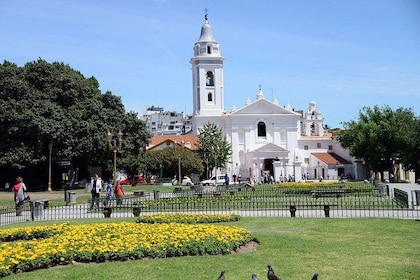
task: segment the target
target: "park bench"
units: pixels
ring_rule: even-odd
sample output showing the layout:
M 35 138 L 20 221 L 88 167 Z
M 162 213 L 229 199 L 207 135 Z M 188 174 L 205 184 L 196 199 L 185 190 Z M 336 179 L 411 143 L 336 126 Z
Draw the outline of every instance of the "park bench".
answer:
M 173 191 L 173 193 L 182 192 L 183 192 L 183 191 L 182 187 L 175 187 Z
M 48 199 L 38 199 L 36 200 L 31 200 L 30 202 L 34 203 L 34 207 L 35 206 L 39 207 L 39 205 L 42 205 L 43 210 L 44 209 L 48 209 L 50 206 L 50 200 Z
M 240 192 L 243 190 L 243 186 L 239 185 L 232 185 L 228 186 L 220 186 L 216 187 L 216 190 L 214 191 L 203 192 L 202 189 L 198 190 L 194 193 L 196 196 L 201 197 L 208 195 L 209 196 L 219 197 L 226 193 L 228 193 L 233 196 L 236 192 Z M 255 190 L 253 187 L 252 190 Z
M 137 191 L 132 194 L 123 195 L 121 198 L 121 202 L 122 203 L 118 204 L 118 201 L 114 196 L 111 200 L 107 201 L 106 199 L 101 199 L 100 207 L 99 210 L 103 212 L 104 216 L 107 218 L 111 217 L 111 213 L 117 211 L 128 210 L 132 210 L 134 216 L 139 216 L 141 212 L 142 207 L 140 205 L 136 205 L 136 202 L 139 201 L 141 196 L 145 196 L 145 195 L 144 191 Z
M 238 189 L 238 190 L 241 189 L 249 190 L 250 189 L 253 191 L 255 191 L 255 189 L 254 185 L 251 184 L 247 182 L 248 183 L 243 183 L 239 184 Z
M 104 206 L 102 210 L 103 213 L 105 218 L 110 218 L 112 213 L 112 212 L 124 210 L 130 210 L 132 211 L 134 216 L 137 217 L 140 215 L 142 208 L 140 205 L 134 205 L 130 206 L 126 205 L 111 205 L 109 206 Z
M 308 208 L 312 209 L 313 208 L 320 208 L 324 210 L 325 217 L 330 217 L 330 208 L 334 206 L 338 206 L 335 204 L 291 204 L 293 205 L 288 205 L 290 213 L 291 213 L 291 217 L 296 217 L 296 212 L 298 208 L 308 209 Z
M 123 195 L 123 199 L 121 204 L 117 204 L 117 200 L 116 199 L 112 199 L 107 205 L 102 205 L 104 206 L 99 209 L 101 209 L 105 217 L 106 218 L 110 218 L 112 213 L 112 212 L 129 211 L 133 211 L 133 215 L 137 218 L 140 214 L 143 207 L 137 204 L 136 205 L 136 201 L 133 196 L 126 196 L 125 199 Z
M 311 193 L 313 197 L 317 199 L 317 198 L 322 197 L 334 197 L 339 198 L 345 194 L 344 190 L 338 189 L 333 190 L 329 189 L 327 190 L 313 190 Z
M 50 200 L 48 199 L 44 199 L 42 200 L 44 204 L 44 209 L 48 209 L 50 206 Z
M 43 204 L 43 209 L 48 209 L 50 206 L 50 200 L 48 199 L 38 199 L 34 201 L 42 204 Z
M 137 191 L 134 191 L 133 194 L 135 197 L 145 196 L 145 191 L 141 190 Z

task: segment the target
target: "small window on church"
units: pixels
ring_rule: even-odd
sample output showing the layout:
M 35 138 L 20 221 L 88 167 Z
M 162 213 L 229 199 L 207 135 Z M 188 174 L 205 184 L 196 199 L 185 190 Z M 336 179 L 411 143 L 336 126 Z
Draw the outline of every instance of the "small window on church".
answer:
M 208 101 L 211 102 L 213 101 L 212 95 L 213 94 L 209 92 L 208 95 Z
M 308 145 L 304 145 L 304 150 L 308 150 L 309 149 Z
M 211 46 L 207 46 L 207 53 L 210 54 L 211 54 Z
M 321 143 L 317 143 L 317 148 L 321 148 Z
M 266 137 L 266 126 L 264 122 L 259 122 L 258 125 L 258 137 Z
M 206 86 L 214 86 L 214 77 L 213 72 L 209 71 L 206 74 Z

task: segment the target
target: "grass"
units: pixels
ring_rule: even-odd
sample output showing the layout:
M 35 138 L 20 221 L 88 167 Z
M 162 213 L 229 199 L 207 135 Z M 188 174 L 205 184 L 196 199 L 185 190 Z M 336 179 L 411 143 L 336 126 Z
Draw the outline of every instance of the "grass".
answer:
M 321 280 L 360 279 L 368 280 L 389 279 L 420 279 L 420 245 L 418 241 L 418 234 L 420 230 L 420 222 L 413 220 L 381 219 L 303 219 L 281 218 L 243 218 L 239 221 L 225 224 L 243 227 L 251 231 L 260 244 L 256 250 L 246 253 L 217 256 L 184 257 L 163 259 L 145 259 L 135 261 L 69 265 L 14 275 L 3 279 L 80 279 L 117 279 L 121 280 L 136 279 L 216 279 L 222 270 L 226 270 L 226 279 L 251 279 L 251 274 L 256 273 L 260 279 L 266 279 L 266 265 L 271 264 L 276 272 L 282 279 L 310 280 L 314 272 L 318 272 Z M 69 223 L 105 222 L 101 220 L 73 220 Z

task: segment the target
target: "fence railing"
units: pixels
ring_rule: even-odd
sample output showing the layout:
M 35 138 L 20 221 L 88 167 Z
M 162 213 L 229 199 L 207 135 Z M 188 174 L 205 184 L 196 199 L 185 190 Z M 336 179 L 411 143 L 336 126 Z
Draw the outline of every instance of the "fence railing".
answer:
M 76 204 L 71 204 L 67 206 L 55 206 L 44 201 L 33 201 L 24 205 L 21 212 L 22 216 L 16 216 L 15 208 L 0 208 L 0 225 L 35 220 L 56 220 L 86 218 L 127 217 L 159 213 L 204 213 L 208 214 L 217 213 L 234 213 L 242 216 L 263 217 L 326 217 L 341 218 L 364 217 L 379 217 L 413 219 L 420 219 L 420 213 L 418 209 L 408 209 L 408 203 L 401 203 L 408 200 L 403 193 L 395 192 L 395 199 L 389 197 L 386 192 L 373 188 L 353 189 L 333 188 L 323 188 L 300 191 L 296 189 L 254 187 L 230 187 L 218 187 L 211 190 L 199 187 L 187 190 L 179 190 L 172 192 L 137 192 L 133 195 L 125 196 L 121 201 L 111 200 L 106 202 L 102 201 L 94 209 L 90 209 L 90 203 Z
M 407 192 L 399 189 L 395 189 L 394 192 L 395 201 L 400 205 L 402 206 L 400 207 L 408 208 L 409 203 L 408 196 Z

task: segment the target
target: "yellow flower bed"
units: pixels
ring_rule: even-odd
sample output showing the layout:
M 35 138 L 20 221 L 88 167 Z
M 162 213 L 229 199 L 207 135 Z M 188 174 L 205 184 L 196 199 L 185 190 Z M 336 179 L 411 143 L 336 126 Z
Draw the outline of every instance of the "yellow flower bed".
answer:
M 205 223 L 226 222 L 233 221 L 237 221 L 240 219 L 240 215 L 230 214 L 215 214 L 211 215 L 205 214 L 193 214 L 177 213 L 175 214 L 164 214 L 146 215 L 138 218 L 136 222 L 153 223 L 186 223 L 186 224 Z
M 54 232 L 53 236 L 49 236 L 45 238 L 0 243 L 0 277 L 13 273 L 47 267 L 60 264 L 69 264 L 75 262 L 88 262 L 95 261 L 136 259 L 146 257 L 164 257 L 188 255 L 215 254 L 223 254 L 235 249 L 251 240 L 251 233 L 245 229 L 235 227 L 218 225 L 198 224 L 191 225 L 175 223 L 152 224 L 124 222 L 120 223 L 102 223 L 82 225 L 71 225 L 66 223 L 44 227 L 22 228 L 0 231 L 0 237 L 17 232 L 15 231 L 28 232 L 41 231 Z
M 288 182 L 280 183 L 274 186 L 277 187 L 281 187 L 279 188 L 286 187 L 284 188 L 297 187 L 316 187 L 327 186 L 331 186 L 335 184 L 339 184 L 340 182 L 336 180 L 323 180 L 322 182 L 316 181 L 308 181 Z

